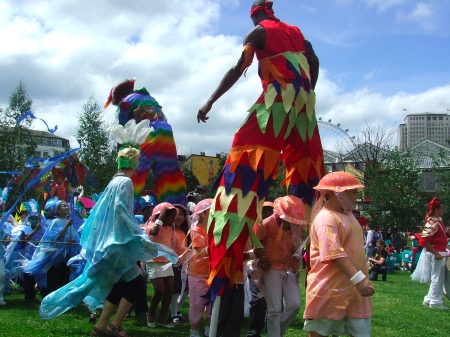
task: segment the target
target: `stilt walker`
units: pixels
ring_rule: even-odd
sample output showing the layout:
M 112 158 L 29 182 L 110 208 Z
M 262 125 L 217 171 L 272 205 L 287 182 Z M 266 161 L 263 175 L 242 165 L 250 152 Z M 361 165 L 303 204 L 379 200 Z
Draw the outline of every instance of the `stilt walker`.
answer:
M 313 188 L 325 173 L 323 162 L 323 153 L 314 109 L 316 100 L 314 89 L 318 76 L 319 62 L 310 43 L 304 38 L 299 28 L 284 23 L 274 16 L 272 2 L 259 0 L 252 5 L 251 18 L 255 26 L 244 39 L 244 49 L 234 67 L 227 72 L 216 90 L 207 102 L 199 111 L 197 116 L 198 122 L 208 120 L 207 114 L 217 100 L 234 85 L 251 63 L 255 54 L 259 62 L 259 73 L 264 91 L 254 105 L 250 108 L 248 116 L 235 135 L 229 155 L 222 172 L 216 183 L 217 191 L 211 208 L 208 228 L 210 265 L 210 276 L 207 282 L 210 287 L 207 297 L 208 301 L 213 301 L 237 280 L 242 279 L 244 247 L 250 235 L 254 246 L 261 246 L 252 231 L 253 225 L 260 220 L 262 207 L 272 181 L 276 179 L 281 158 L 286 166 L 286 175 L 283 184 L 292 186 L 292 194 L 302 199 L 307 207 L 311 205 L 315 195 Z M 214 325 L 212 320 L 210 337 L 215 337 Z
M 134 90 L 135 78 L 124 80 L 115 85 L 111 90 L 107 101 L 104 106 L 105 109 L 110 104 L 118 106 L 116 117 L 120 125 L 125 125 L 129 120 L 133 119 L 138 123 L 143 120 L 150 120 L 150 125 L 154 128 L 149 134 L 144 144 L 141 145 L 141 154 L 138 168 L 132 179 L 134 187 L 134 199 L 135 211 L 139 206 L 140 197 L 145 185 L 150 169 L 153 169 L 155 185 L 155 190 L 158 202 L 168 202 L 172 204 L 179 204 L 186 205 L 186 184 L 184 176 L 179 166 L 177 152 L 171 125 L 168 123 L 160 105 L 149 93 L 144 87 Z

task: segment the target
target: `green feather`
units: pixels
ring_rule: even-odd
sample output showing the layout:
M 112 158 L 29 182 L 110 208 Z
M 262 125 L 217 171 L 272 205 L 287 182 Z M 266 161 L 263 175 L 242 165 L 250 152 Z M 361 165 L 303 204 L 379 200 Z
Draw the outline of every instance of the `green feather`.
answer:
M 278 136 L 280 132 L 286 118 L 286 112 L 283 103 L 274 103 L 272 106 L 272 112 L 273 124 L 275 136 L 276 137 Z
M 284 54 L 285 58 L 291 63 L 301 76 L 301 70 L 297 56 L 290 52 Z
M 296 120 L 297 116 L 297 114 L 294 106 L 292 106 L 290 111 L 289 114 L 289 122 L 284 139 L 288 139 L 287 138 L 290 134 L 292 129 L 295 125 Z
M 308 118 L 306 114 L 307 113 L 300 113 L 297 117 L 296 122 L 296 126 L 303 141 L 304 143 L 306 140 L 306 135 L 308 124 Z
M 317 123 L 316 115 L 314 113 L 310 121 L 308 121 L 308 134 L 310 139 L 311 139 L 314 131 L 316 127 Z

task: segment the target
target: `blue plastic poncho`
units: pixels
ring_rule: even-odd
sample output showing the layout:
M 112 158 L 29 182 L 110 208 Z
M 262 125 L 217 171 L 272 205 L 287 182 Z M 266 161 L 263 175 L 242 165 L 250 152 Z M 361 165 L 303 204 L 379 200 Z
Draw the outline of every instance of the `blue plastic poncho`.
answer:
M 116 176 L 109 184 L 92 211 L 84 226 L 81 241 L 84 256 L 86 260 L 86 265 L 81 276 L 44 298 L 41 304 L 40 315 L 42 319 L 51 319 L 78 305 L 84 300 L 90 311 L 102 307 L 105 299 L 115 284 L 121 281 L 131 281 L 140 274 L 140 270 L 136 262 L 149 260 L 158 256 L 165 256 L 173 263 L 177 263 L 177 256 L 175 252 L 167 247 L 150 241 L 148 237 L 140 228 L 133 214 L 133 186 L 130 178 L 123 176 Z

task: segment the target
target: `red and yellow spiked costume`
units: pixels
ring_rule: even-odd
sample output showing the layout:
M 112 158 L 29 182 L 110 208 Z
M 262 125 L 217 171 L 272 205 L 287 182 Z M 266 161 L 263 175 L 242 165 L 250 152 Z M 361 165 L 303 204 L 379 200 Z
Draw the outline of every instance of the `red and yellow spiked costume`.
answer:
M 222 173 L 216 183 L 217 191 L 211 208 L 208 228 L 209 242 L 209 252 L 211 267 L 210 277 L 207 282 L 211 289 L 207 296 L 208 300 L 213 300 L 237 279 L 242 279 L 243 251 L 249 235 L 254 245 L 261 246 L 252 231 L 254 223 L 261 218 L 261 210 L 271 182 L 276 178 L 281 158 L 286 166 L 286 177 L 283 182 L 286 186 L 291 185 L 293 194 L 311 206 L 314 196 L 313 188 L 325 173 L 323 162 L 323 153 L 315 113 L 315 94 L 312 88 L 308 57 L 314 54 L 311 44 L 305 40 L 299 28 L 283 23 L 274 17 L 259 23 L 266 30 L 266 42 L 263 50 L 257 50 L 249 45 L 245 46 L 241 57 L 236 64 L 242 72 L 251 64 L 255 53 L 259 62 L 259 73 L 264 91 L 254 105 L 250 108 L 248 116 L 235 135 L 230 153 Z

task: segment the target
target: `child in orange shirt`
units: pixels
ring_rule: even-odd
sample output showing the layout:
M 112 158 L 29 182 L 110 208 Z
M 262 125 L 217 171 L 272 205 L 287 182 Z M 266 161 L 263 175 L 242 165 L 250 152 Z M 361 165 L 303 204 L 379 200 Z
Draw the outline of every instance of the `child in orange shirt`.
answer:
M 210 314 L 211 309 L 210 305 L 205 307 L 206 300 L 200 296 L 207 294 L 208 288 L 206 281 L 209 276 L 209 260 L 207 248 L 208 246 L 208 239 L 207 228 L 209 212 L 212 203 L 212 199 L 204 199 L 195 206 L 193 217 L 198 217 L 198 222 L 191 230 L 192 247 L 195 251 L 195 255 L 190 260 L 188 271 L 189 293 L 189 303 L 190 337 L 199 337 L 198 325 L 205 312 L 206 318 L 205 336 L 209 336 Z

